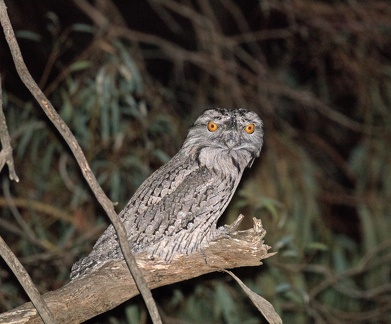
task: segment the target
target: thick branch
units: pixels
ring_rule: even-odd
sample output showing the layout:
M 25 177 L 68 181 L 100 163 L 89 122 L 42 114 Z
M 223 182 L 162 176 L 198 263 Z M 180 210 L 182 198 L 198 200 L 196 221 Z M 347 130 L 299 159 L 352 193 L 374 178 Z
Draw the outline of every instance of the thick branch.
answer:
M 263 239 L 265 233 L 259 221 L 255 221 L 254 228 L 250 230 L 235 232 L 229 237 L 213 242 L 202 251 L 186 256 L 177 257 L 169 264 L 159 260 L 151 260 L 144 254 L 137 255 L 137 261 L 150 289 L 190 279 L 204 274 L 227 269 L 248 266 L 257 266 L 261 264 L 260 260 L 270 257 L 273 253 L 267 252 L 270 247 L 264 244 Z M 47 293 L 43 297 L 59 323 L 79 323 L 111 309 L 135 296 L 139 293 L 123 261 L 108 263 L 98 270 L 86 276 L 71 282 L 58 290 Z M 27 303 L 15 309 L 0 315 L 0 323 L 42 323 L 31 303 Z

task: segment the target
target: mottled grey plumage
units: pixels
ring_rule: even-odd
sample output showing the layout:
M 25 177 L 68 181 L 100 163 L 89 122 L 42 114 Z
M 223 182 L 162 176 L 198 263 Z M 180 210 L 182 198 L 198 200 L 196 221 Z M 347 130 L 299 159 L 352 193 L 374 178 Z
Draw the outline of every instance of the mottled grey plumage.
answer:
M 147 251 L 152 257 L 160 257 L 169 261 L 177 254 L 188 254 L 203 247 L 209 242 L 227 233 L 225 227 L 216 228 L 216 224 L 232 197 L 244 171 L 260 153 L 263 142 L 262 120 L 253 112 L 242 109 L 233 110 L 221 109 L 208 109 L 199 117 L 191 128 L 182 148 L 173 158 L 145 180 L 119 215 L 127 231 L 129 243 L 134 252 Z M 75 263 L 72 268 L 71 279 L 77 278 L 111 260 L 122 259 L 122 253 L 118 244 L 114 228 L 111 224 L 96 243 L 89 255 Z

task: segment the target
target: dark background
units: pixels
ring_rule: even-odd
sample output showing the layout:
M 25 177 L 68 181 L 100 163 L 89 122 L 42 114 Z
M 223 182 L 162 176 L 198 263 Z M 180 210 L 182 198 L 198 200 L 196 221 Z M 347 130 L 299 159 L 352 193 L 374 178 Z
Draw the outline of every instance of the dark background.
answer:
M 179 150 L 189 127 L 198 115 L 207 107 L 247 108 L 257 112 L 265 122 L 265 144 L 260 158 L 247 172 L 221 223 L 231 223 L 240 212 L 246 215 L 245 226 L 251 226 L 251 217 L 261 218 L 267 231 L 266 242 L 278 253 L 259 268 L 236 269 L 235 273 L 252 289 L 269 300 L 286 323 L 385 323 L 391 320 L 390 254 L 391 208 L 391 3 L 387 1 L 320 1 L 302 0 L 280 1 L 196 1 L 71 1 L 17 0 L 5 2 L 26 63 L 37 82 L 75 134 L 101 185 L 120 210 L 143 180 Z M 25 266 L 41 292 L 59 288 L 67 282 L 71 265 L 89 251 L 109 222 L 88 189 L 68 148 L 18 78 L 2 33 L 0 39 L 0 70 L 3 81 L 4 110 L 11 135 L 19 184 L 9 182 L 6 169 L 1 174 L 0 233 Z M 154 295 L 170 322 L 200 323 L 260 323 L 260 315 L 230 278 L 218 273 L 156 290 Z M 22 304 L 27 298 L 5 263 L 0 261 L 0 312 Z M 145 308 L 139 298 L 89 322 L 131 323 L 148 321 Z

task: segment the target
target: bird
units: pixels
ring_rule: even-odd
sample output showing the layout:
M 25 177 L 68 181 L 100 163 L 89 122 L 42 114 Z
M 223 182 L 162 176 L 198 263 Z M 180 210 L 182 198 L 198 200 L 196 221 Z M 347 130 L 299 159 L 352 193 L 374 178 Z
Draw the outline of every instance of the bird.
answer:
M 228 226 L 217 227 L 217 222 L 231 200 L 246 167 L 251 167 L 255 158 L 259 157 L 263 143 L 263 122 L 255 112 L 245 109 L 208 108 L 199 116 L 191 127 L 181 149 L 172 159 L 149 176 L 136 191 L 119 215 L 127 233 L 127 238 L 133 253 L 146 252 L 152 259 L 157 257 L 169 262 L 177 255 L 187 255 L 200 250 L 212 241 L 228 235 Z M 73 265 L 70 276 L 72 280 L 83 276 L 110 261 L 123 259 L 114 226 L 110 225 L 96 242 L 90 254 Z

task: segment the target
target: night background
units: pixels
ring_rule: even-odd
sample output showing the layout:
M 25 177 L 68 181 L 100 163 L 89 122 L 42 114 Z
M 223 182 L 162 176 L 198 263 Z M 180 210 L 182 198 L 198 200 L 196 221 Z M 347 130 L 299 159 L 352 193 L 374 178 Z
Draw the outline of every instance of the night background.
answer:
M 228 225 L 242 212 L 246 217 L 242 228 L 252 227 L 252 217 L 261 218 L 267 233 L 265 241 L 276 254 L 259 267 L 236 269 L 232 271 L 254 291 L 270 301 L 285 323 L 391 323 L 391 1 L 244 0 L 121 1 L 109 0 L 14 0 L 5 2 L 25 61 L 35 80 L 76 136 L 97 179 L 119 212 L 143 180 L 178 151 L 192 123 L 207 107 L 246 108 L 258 113 L 265 125 L 265 143 L 260 157 L 246 173 L 221 222 Z M 0 173 L 0 234 L 26 268 L 41 293 L 57 289 L 67 283 L 72 264 L 88 253 L 109 222 L 84 180 L 68 147 L 19 79 L 2 31 L 0 35 L 0 69 L 3 87 L 3 107 L 12 141 L 15 166 L 20 182 L 9 182 L 7 166 Z M 168 323 L 261 323 L 265 321 L 238 286 L 226 273 L 216 273 L 152 291 Z M 92 319 L 87 323 L 150 323 L 142 298 L 135 298 L 108 313 Z M 0 260 L 0 313 L 26 302 L 28 298 L 5 263 Z

